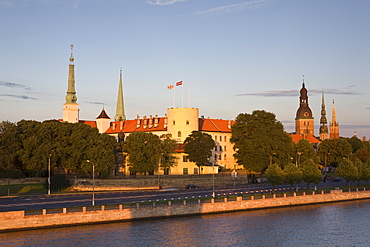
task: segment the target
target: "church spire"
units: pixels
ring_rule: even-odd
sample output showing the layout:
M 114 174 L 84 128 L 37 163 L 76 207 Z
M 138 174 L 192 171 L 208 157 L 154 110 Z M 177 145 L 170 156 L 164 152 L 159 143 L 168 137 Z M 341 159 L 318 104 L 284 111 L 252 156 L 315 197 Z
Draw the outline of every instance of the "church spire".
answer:
M 296 113 L 295 123 L 296 134 L 305 135 L 309 134 L 314 135 L 314 118 L 311 110 L 308 103 L 308 92 L 306 88 L 305 87 L 304 78 L 303 80 L 302 87 L 300 91 L 299 103 L 299 107 Z
M 63 120 L 64 122 L 77 123 L 79 122 L 79 112 L 75 88 L 74 64 L 73 49 L 74 45 L 73 47 L 72 43 L 70 46 L 71 50 L 71 54 L 69 60 L 68 86 L 67 92 L 67 94 L 65 98 L 66 102 L 64 105 L 63 112 Z
M 125 113 L 124 110 L 123 90 L 122 81 L 122 67 L 120 70 L 120 77 L 118 93 L 117 104 L 116 110 L 115 121 L 125 121 L 126 119 Z
M 328 130 L 327 123 L 326 112 L 324 98 L 324 90 L 322 90 L 322 97 L 321 112 L 320 125 L 319 132 L 321 141 L 322 140 L 328 139 Z
M 76 103 L 77 101 L 76 93 L 75 88 L 75 83 L 74 68 L 73 46 L 73 44 L 70 45 L 71 50 L 71 54 L 69 59 L 70 61 L 69 65 L 68 84 L 67 94 L 65 98 L 66 99 L 66 103 Z
M 332 121 L 330 125 L 330 139 L 338 139 L 339 137 L 339 125 L 336 118 L 336 113 L 334 101 L 333 99 L 332 108 Z

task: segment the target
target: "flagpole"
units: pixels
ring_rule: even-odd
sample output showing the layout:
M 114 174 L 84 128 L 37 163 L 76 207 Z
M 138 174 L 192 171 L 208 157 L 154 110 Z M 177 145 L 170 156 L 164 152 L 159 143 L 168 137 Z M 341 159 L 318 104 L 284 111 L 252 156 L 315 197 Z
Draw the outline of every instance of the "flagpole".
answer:
M 175 88 L 174 86 L 173 93 L 173 107 L 176 108 L 176 99 Z
M 183 85 L 182 88 L 182 108 L 184 108 L 184 94 Z

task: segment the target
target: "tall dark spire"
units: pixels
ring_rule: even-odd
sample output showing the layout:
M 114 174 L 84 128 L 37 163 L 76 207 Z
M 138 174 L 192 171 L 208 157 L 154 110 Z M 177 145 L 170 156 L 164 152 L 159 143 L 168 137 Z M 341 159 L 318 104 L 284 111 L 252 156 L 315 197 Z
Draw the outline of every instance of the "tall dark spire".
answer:
M 71 54 L 69 59 L 70 61 L 69 66 L 68 81 L 68 85 L 67 94 L 65 98 L 66 99 L 66 103 L 75 103 L 77 102 L 77 98 L 75 88 L 75 83 L 74 68 L 73 46 L 73 44 L 70 45 L 71 50 Z
M 296 127 L 296 134 L 300 134 L 304 135 L 309 134 L 314 135 L 314 120 L 312 112 L 308 104 L 308 92 L 306 88 L 305 87 L 304 78 L 303 80 L 302 87 L 300 91 L 299 103 L 299 107 L 296 113 L 296 119 L 295 117 Z
M 327 121 L 325 105 L 324 98 L 324 90 L 322 90 L 322 97 L 321 112 L 320 125 L 319 132 L 321 141 L 322 140 L 328 139 L 328 132 Z

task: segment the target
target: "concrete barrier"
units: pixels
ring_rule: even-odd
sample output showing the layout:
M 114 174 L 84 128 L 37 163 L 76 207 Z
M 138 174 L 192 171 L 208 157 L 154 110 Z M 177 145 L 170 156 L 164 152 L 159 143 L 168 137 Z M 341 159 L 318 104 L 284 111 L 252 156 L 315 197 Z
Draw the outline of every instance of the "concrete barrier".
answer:
M 117 209 L 108 209 L 104 206 L 100 206 L 100 210 L 92 211 L 87 211 L 85 207 L 81 207 L 81 212 L 71 212 L 65 209 L 60 213 L 47 214 L 47 210 L 44 209 L 40 215 L 33 215 L 27 216 L 24 211 L 0 212 L 0 231 L 6 231 L 46 227 L 57 227 L 71 225 L 121 221 L 127 221 L 143 219 L 178 216 L 188 215 L 207 214 L 255 209 L 313 204 L 364 199 L 370 198 L 370 191 L 341 192 L 337 191 L 329 194 L 316 193 L 318 194 L 298 196 L 288 196 L 259 199 L 255 199 L 254 196 L 247 198 L 237 197 L 236 201 L 224 200 L 216 203 L 212 197 L 212 203 L 201 203 L 193 204 L 184 202 L 174 205 L 170 200 L 166 206 L 159 206 L 155 204 L 152 206 L 140 207 L 140 203 L 136 204 L 136 208 L 123 208 L 121 204 Z

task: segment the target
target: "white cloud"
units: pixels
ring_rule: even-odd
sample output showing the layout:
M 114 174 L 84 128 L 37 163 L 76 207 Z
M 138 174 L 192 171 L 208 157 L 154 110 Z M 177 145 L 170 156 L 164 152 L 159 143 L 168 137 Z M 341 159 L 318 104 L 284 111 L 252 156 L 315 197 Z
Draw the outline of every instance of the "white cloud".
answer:
M 212 14 L 220 12 L 228 12 L 244 10 L 249 9 L 256 9 L 261 7 L 263 3 L 264 3 L 270 0 L 252 0 L 254 1 L 249 1 L 237 4 L 226 5 L 224 6 L 220 6 L 206 10 L 197 12 L 197 14 Z
M 147 2 L 153 5 L 167 5 L 174 4 L 178 2 L 183 2 L 188 0 L 150 0 Z

